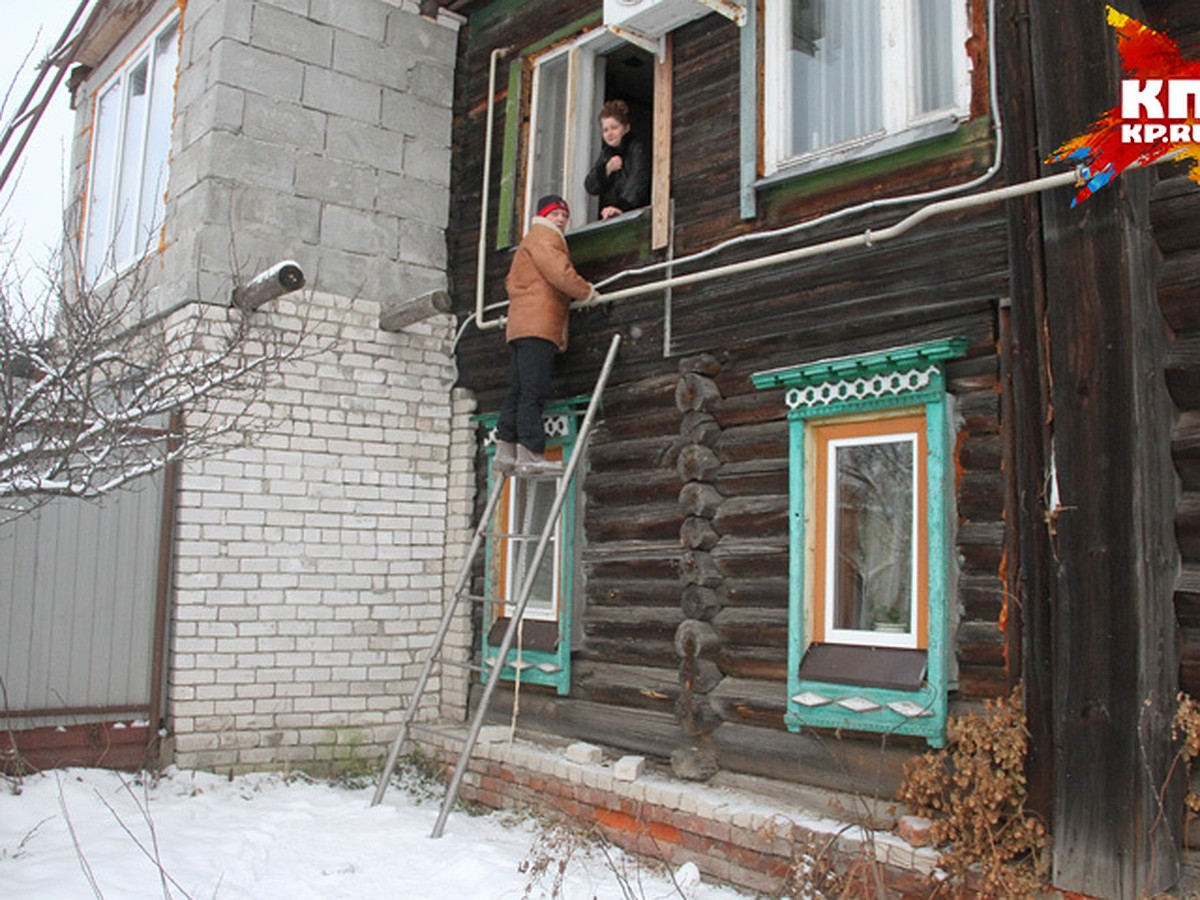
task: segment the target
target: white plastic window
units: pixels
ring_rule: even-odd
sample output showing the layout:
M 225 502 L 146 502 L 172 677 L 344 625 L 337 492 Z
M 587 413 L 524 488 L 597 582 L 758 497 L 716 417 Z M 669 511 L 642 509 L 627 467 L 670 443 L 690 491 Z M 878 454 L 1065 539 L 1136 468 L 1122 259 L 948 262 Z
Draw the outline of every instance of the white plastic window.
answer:
M 98 90 L 95 100 L 83 251 L 84 274 L 92 283 L 123 269 L 156 246 L 163 218 L 178 56 L 178 18 L 172 17 Z
M 917 549 L 917 435 L 911 432 L 830 440 L 828 444 L 829 463 L 825 485 L 827 514 L 823 548 L 826 554 L 825 603 L 825 632 L 830 642 L 905 647 L 916 647 Z
M 916 139 L 967 114 L 969 100 L 968 61 L 964 47 L 966 32 L 966 0 L 782 0 L 766 4 L 765 26 L 766 72 L 764 81 L 765 159 L 767 174 L 797 164 L 823 165 L 876 152 Z

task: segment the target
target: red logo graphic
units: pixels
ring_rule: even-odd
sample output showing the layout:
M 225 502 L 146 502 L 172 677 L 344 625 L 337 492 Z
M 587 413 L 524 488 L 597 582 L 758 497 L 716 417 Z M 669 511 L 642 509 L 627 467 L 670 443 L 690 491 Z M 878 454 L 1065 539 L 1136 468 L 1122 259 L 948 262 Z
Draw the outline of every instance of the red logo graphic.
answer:
M 1080 164 L 1082 184 L 1071 205 L 1082 202 L 1131 165 L 1145 165 L 1173 153 L 1192 159 L 1190 177 L 1200 183 L 1200 61 L 1186 61 L 1173 40 L 1108 6 L 1107 23 L 1117 31 L 1123 75 L 1119 105 L 1110 110 L 1083 135 L 1060 146 L 1046 162 L 1070 160 Z

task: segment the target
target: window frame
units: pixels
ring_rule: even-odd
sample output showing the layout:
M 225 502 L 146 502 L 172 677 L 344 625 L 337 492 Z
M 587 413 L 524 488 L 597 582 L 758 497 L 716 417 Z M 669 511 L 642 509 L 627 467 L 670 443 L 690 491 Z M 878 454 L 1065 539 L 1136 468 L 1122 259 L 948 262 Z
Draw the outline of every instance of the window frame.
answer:
M 788 409 L 789 445 L 789 636 L 786 724 L 794 732 L 806 726 L 907 734 L 923 737 L 933 746 L 944 746 L 950 684 L 951 613 L 953 557 L 952 397 L 947 393 L 943 362 L 964 355 L 969 345 L 965 338 L 954 338 L 872 354 L 840 358 L 757 373 L 751 379 L 758 389 L 783 388 Z M 815 640 L 814 616 L 816 608 L 813 559 L 823 550 L 816 530 L 815 491 L 816 429 L 835 421 L 887 422 L 903 415 L 924 417 L 926 469 L 925 498 L 927 616 L 917 622 L 917 649 L 898 648 L 885 642 L 873 645 L 839 644 L 849 653 L 901 654 L 909 664 L 914 653 L 924 653 L 924 675 L 917 687 L 879 686 L 802 678 L 802 667 L 809 649 L 831 647 Z
M 553 565 L 556 599 L 555 619 L 532 615 L 527 605 L 525 623 L 556 622 L 558 631 L 556 647 L 550 650 L 520 646 L 515 642 L 509 653 L 509 662 L 502 671 L 502 678 L 553 687 L 561 697 L 569 693 L 571 674 L 571 651 L 575 630 L 577 600 L 582 594 L 576 582 L 579 570 L 577 566 L 582 539 L 579 529 L 579 480 L 577 476 L 574 488 L 566 496 L 554 538 L 555 559 Z M 490 597 L 508 598 L 507 587 L 513 567 L 509 559 L 515 543 L 504 538 L 510 519 L 510 492 L 518 480 L 510 478 L 494 515 L 495 525 L 485 544 L 485 594 Z M 574 451 L 582 412 L 590 399 L 584 396 L 547 402 L 543 415 L 548 458 L 559 456 L 566 461 Z M 488 604 L 484 609 L 480 640 L 482 661 L 490 666 L 499 648 L 489 643 L 489 634 L 498 621 L 508 614 L 509 607 Z M 493 488 L 497 477 L 491 465 L 496 449 L 498 412 L 474 417 L 487 429 L 484 446 L 488 469 L 488 491 Z
M 496 250 L 512 247 L 529 226 L 536 198 L 531 171 L 534 158 L 539 67 L 568 53 L 576 60 L 568 65 L 570 79 L 578 79 L 581 66 L 578 55 L 581 50 L 591 57 L 607 54 L 627 40 L 603 28 L 599 10 L 522 49 L 509 67 L 505 111 L 504 144 L 497 216 Z M 563 193 L 573 212 L 567 227 L 568 234 L 633 225 L 643 228 L 653 224 L 651 240 L 655 248 L 667 245 L 665 202 L 669 194 L 670 162 L 670 45 L 655 61 L 654 86 L 654 133 L 643 137 L 651 157 L 651 198 L 647 206 L 604 221 L 589 217 L 587 212 L 596 201 L 583 190 L 583 179 L 594 158 L 600 135 L 595 121 L 604 99 L 592 84 L 583 103 L 593 107 L 586 116 L 575 113 L 572 145 L 564 152 L 578 170 L 567 182 L 574 187 Z M 568 102 L 575 107 L 581 105 L 570 100 L 572 89 L 568 84 Z M 594 135 L 591 141 L 579 138 L 585 132 Z
M 928 643 L 928 447 L 927 423 L 924 409 L 902 408 L 864 415 L 818 417 L 811 421 L 808 437 L 813 447 L 813 465 L 808 473 L 815 512 L 808 551 L 813 569 L 812 611 L 809 618 L 813 623 L 813 640 L 838 644 L 926 650 Z M 846 446 L 861 446 L 897 437 L 909 439 L 913 449 L 912 496 L 912 515 L 913 529 L 909 579 L 911 588 L 912 608 L 908 632 L 896 633 L 837 628 L 833 623 L 837 581 L 831 576 L 836 548 L 835 531 L 838 517 L 831 515 L 832 497 L 836 483 L 832 477 L 831 452 Z
M 160 243 L 164 225 L 176 96 L 175 85 L 179 70 L 182 17 L 177 9 L 165 15 L 120 65 L 92 92 L 91 129 L 85 192 L 85 212 L 80 232 L 80 260 L 83 274 L 88 283 L 102 283 L 135 265 Z M 146 75 L 144 120 L 135 134 L 127 134 L 131 81 L 144 64 Z M 165 125 L 164 132 L 156 136 L 165 142 L 161 153 L 162 183 L 147 184 L 147 156 L 157 129 Z M 104 102 L 115 90 L 118 105 L 111 126 L 113 143 L 110 151 L 101 143 L 111 136 L 100 120 Z M 133 227 L 131 246 L 126 250 L 119 246 L 126 228 Z M 163 41 L 173 47 L 160 66 L 157 49 Z M 136 191 L 131 197 L 123 192 L 127 177 L 136 178 Z M 125 206 L 133 211 L 132 227 L 122 223 Z M 106 205 L 97 207 L 96 197 L 104 198 L 106 192 L 111 195 Z M 103 209 L 104 222 L 95 221 L 96 208 Z M 155 107 L 163 98 L 162 90 L 170 91 L 162 108 Z M 131 152 L 136 155 L 136 164 L 131 169 Z M 102 171 L 97 168 L 98 159 L 106 163 Z M 148 222 L 144 221 L 147 210 L 151 213 Z M 161 86 L 165 77 L 170 86 Z M 111 151 L 111 159 L 104 158 Z
M 971 60 L 965 47 L 969 32 L 968 0 L 953 0 L 954 20 L 951 25 L 951 45 L 957 53 L 952 71 L 953 105 L 924 113 L 912 113 L 915 79 L 910 76 L 914 63 L 914 32 L 918 0 L 882 0 L 880 46 L 883 128 L 810 151 L 786 154 L 791 93 L 786 65 L 786 35 L 790 33 L 790 4 L 783 2 L 767 4 L 763 15 L 762 54 L 763 63 L 758 88 L 758 113 L 762 121 L 761 170 L 763 178 L 801 174 L 887 153 L 923 140 L 951 132 L 970 116 Z M 743 54 L 758 52 L 756 44 L 743 41 Z

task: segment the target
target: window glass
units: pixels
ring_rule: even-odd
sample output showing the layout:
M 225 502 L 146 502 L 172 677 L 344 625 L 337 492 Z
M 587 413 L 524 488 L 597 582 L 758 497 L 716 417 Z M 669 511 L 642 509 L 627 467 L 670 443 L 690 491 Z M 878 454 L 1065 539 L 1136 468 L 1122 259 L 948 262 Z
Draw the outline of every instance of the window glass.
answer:
M 152 126 L 147 130 L 145 156 L 142 172 L 141 203 L 137 229 L 144 242 L 153 241 L 153 236 L 162 224 L 164 208 L 174 97 L 175 76 L 178 60 L 178 39 L 174 29 L 160 33 L 155 45 L 153 73 L 154 78 L 150 93 L 149 120 Z
M 907 633 L 911 631 L 914 593 L 915 434 L 910 436 L 830 442 L 833 475 L 828 484 L 831 512 L 827 542 L 833 576 L 828 581 L 827 621 L 834 636 L 839 630 Z
M 559 482 L 551 479 L 511 479 L 509 483 L 508 526 L 510 533 L 539 536 L 548 520 Z M 557 547 L 562 521 L 554 531 L 544 553 L 535 578 L 525 612 L 527 618 L 556 619 L 558 606 Z M 505 597 L 516 602 L 520 586 L 530 570 L 537 545 L 534 540 L 508 540 L 506 546 L 508 576 Z M 506 607 L 505 615 L 515 614 L 515 607 Z M 561 454 L 548 453 L 548 459 Z
M 536 101 L 534 110 L 532 152 L 530 171 L 531 194 L 535 203 L 537 198 L 548 194 L 565 194 L 565 180 L 566 121 L 569 56 L 560 54 L 537 67 L 534 86 Z
M 127 75 L 126 98 L 116 221 L 115 255 L 118 261 L 130 258 L 137 249 L 137 212 L 140 193 L 143 150 L 148 108 L 148 61 L 143 61 Z
M 107 232 L 115 205 L 113 196 L 116 184 L 115 167 L 117 156 L 121 93 L 120 84 L 115 84 L 102 92 L 96 102 L 90 179 L 88 197 L 88 228 L 86 234 L 85 269 L 89 279 L 93 280 L 112 251 Z
M 102 86 L 95 100 L 92 147 L 87 190 L 87 220 L 85 228 L 84 275 L 92 282 L 133 262 L 155 245 L 155 232 L 162 224 L 173 112 L 175 79 L 178 60 L 177 18 L 158 31 L 153 40 L 133 54 L 128 62 Z
M 784 151 L 787 156 L 794 156 L 832 146 L 879 130 L 883 126 L 880 69 L 880 18 L 878 0 L 792 0 L 792 42 L 786 59 L 791 96 L 787 109 L 790 113 L 789 142 Z
M 963 47 L 965 27 L 965 0 L 788 0 L 766 5 L 764 40 L 767 61 L 764 79 L 765 164 L 768 172 L 793 163 L 842 160 L 915 139 L 917 129 L 937 121 L 949 122 L 966 112 L 967 59 Z
M 915 5 L 916 14 L 913 25 L 917 50 L 916 63 L 917 68 L 915 109 L 918 114 L 926 114 L 954 106 L 954 21 L 952 0 L 920 0 Z

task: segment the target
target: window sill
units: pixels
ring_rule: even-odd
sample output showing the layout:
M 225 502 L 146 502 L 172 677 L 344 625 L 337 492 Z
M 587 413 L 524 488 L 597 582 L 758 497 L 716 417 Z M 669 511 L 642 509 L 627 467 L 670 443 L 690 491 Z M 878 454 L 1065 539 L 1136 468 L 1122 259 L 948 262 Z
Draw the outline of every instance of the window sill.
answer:
M 841 166 L 889 154 L 948 135 L 958 130 L 963 120 L 958 117 L 948 116 L 896 133 L 852 141 L 824 151 L 817 151 L 783 163 L 758 182 L 763 185 Z
M 650 246 L 652 207 L 648 206 L 641 209 L 628 212 L 608 220 L 596 221 L 571 230 L 566 235 L 573 262 L 577 265 L 633 254 L 642 262 L 650 261 Z
M 928 184 L 929 178 L 904 177 L 905 170 L 925 169 L 969 156 L 981 173 L 992 163 L 992 120 L 985 116 L 966 122 L 946 120 L 932 124 L 916 132 L 909 131 L 834 158 L 829 156 L 811 158 L 779 170 L 754 182 L 752 186 L 759 201 L 759 215 L 771 216 L 792 211 L 798 203 L 804 202 L 807 214 L 812 214 L 811 203 L 813 196 L 851 189 L 857 184 L 869 185 L 872 193 L 877 192 L 880 179 L 893 179 L 904 185 L 917 180 Z

